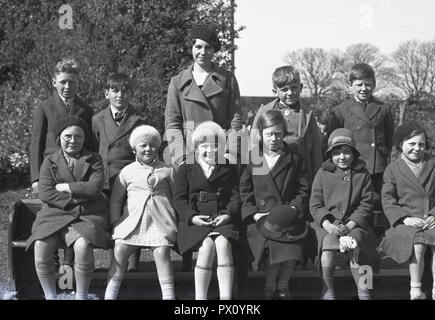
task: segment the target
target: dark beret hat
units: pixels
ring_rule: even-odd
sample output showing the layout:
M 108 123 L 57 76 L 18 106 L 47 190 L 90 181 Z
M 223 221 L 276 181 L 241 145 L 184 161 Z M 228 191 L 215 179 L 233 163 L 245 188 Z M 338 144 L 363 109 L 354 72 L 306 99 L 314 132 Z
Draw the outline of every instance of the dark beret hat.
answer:
M 214 47 L 215 52 L 220 50 L 221 48 L 221 44 L 216 32 L 212 28 L 204 26 L 194 26 L 191 32 L 191 38 L 194 39 L 200 39 L 208 43 Z
M 86 140 L 89 136 L 89 129 L 87 124 L 82 118 L 75 116 L 67 116 L 59 119 L 56 124 L 54 128 L 54 132 L 55 138 L 59 137 L 63 130 L 71 126 L 78 126 L 82 128 L 85 134 L 85 138 Z
M 404 138 L 412 132 L 418 130 L 422 130 L 422 129 L 417 123 L 413 122 L 407 122 L 397 127 L 393 136 L 393 144 L 396 146 L 400 146 L 400 145 Z

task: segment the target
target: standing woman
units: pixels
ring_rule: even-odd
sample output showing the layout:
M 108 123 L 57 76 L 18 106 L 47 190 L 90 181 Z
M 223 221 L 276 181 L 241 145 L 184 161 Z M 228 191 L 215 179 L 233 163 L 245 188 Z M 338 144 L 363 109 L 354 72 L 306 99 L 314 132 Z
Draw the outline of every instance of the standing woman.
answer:
M 186 150 L 182 147 L 191 142 L 187 134 L 191 134 L 198 125 L 205 121 L 213 121 L 220 125 L 225 131 L 229 129 L 238 130 L 242 128 L 241 105 L 239 87 L 236 79 L 233 73 L 220 67 L 212 61 L 215 53 L 220 50 L 221 45 L 216 32 L 211 28 L 203 26 L 196 26 L 191 32 L 193 64 L 172 78 L 168 90 L 167 101 L 165 113 L 165 127 L 172 163 L 179 165 L 185 158 Z M 194 148 L 187 148 L 191 152 Z
M 35 265 L 36 271 L 47 300 L 56 299 L 55 265 L 53 257 L 56 250 L 61 247 L 73 248 L 75 255 L 74 267 L 76 283 L 76 300 L 82 300 L 87 299 L 89 287 L 94 268 L 94 262 L 93 247 L 108 249 L 110 245 L 110 236 L 108 232 L 108 207 L 102 192 L 104 181 L 103 163 L 100 155 L 89 151 L 84 148 L 86 140 L 90 138 L 86 122 L 75 115 L 58 119 L 54 132 L 54 136 L 60 147 L 57 151 L 44 159 L 39 176 L 39 192 L 43 205 L 37 215 L 32 228 L 32 233 L 26 244 L 26 251 L 34 242 Z
M 407 123 L 398 127 L 393 137 L 393 143 L 401 152 L 400 157 L 390 163 L 384 172 L 384 184 L 382 190 L 382 203 L 385 214 L 392 227 L 386 231 L 382 245 L 384 252 L 398 263 L 408 263 L 410 274 L 410 300 L 416 300 L 425 299 L 426 297 L 421 288 L 421 278 L 423 273 L 425 253 L 429 249 L 432 254 L 432 275 L 435 271 L 435 162 L 426 151 L 429 147 L 426 132 L 415 123 Z M 435 299 L 435 279 L 432 291 L 432 299 Z

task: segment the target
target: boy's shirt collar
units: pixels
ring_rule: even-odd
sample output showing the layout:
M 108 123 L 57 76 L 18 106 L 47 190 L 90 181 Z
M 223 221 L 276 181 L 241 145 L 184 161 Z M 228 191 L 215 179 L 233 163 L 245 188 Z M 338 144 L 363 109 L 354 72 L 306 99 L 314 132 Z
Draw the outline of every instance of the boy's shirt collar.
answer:
M 111 105 L 109 105 L 113 118 L 115 118 L 115 114 L 119 112 L 121 112 L 122 117 L 125 113 L 128 107 L 128 106 L 123 109 L 124 110 L 119 110 L 115 108 Z
M 72 99 L 67 99 L 62 96 L 58 93 L 57 93 L 61 100 L 66 104 L 68 104 L 68 105 L 73 103 L 74 102 L 74 98 L 76 97 L 70 98 Z
M 300 110 L 301 104 L 300 106 L 300 101 L 299 101 L 291 106 L 288 106 L 283 103 L 279 100 L 277 107 L 277 108 L 281 110 L 282 109 L 290 109 L 296 111 L 294 112 L 299 112 Z
M 355 101 L 359 104 L 361 105 L 365 108 L 368 104 L 368 103 L 371 98 L 365 102 L 364 102 L 360 100 L 355 96 L 354 97 Z

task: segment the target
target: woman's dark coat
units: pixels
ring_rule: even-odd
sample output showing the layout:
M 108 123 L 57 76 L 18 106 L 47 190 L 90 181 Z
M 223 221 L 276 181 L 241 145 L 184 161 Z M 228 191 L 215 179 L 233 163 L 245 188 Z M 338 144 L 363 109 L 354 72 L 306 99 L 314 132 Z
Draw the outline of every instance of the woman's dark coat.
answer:
M 191 249 L 196 249 L 212 230 L 218 232 L 227 238 L 238 241 L 239 237 L 240 215 L 240 200 L 238 190 L 239 173 L 237 166 L 228 164 L 220 164 L 216 165 L 209 178 L 207 179 L 202 170 L 201 166 L 196 162 L 192 164 L 183 163 L 179 168 L 175 181 L 173 195 L 173 203 L 177 213 L 178 221 L 178 232 L 177 239 L 180 255 Z M 193 225 L 191 221 L 194 215 L 215 215 L 218 214 L 229 214 L 232 220 L 227 224 L 221 225 L 216 228 Z M 198 201 L 198 194 L 201 190 L 211 194 L 220 193 L 218 200 L 209 200 L 205 202 Z
M 296 207 L 299 212 L 304 214 L 303 220 L 311 220 L 308 210 L 309 184 L 302 158 L 300 154 L 291 152 L 289 147 L 285 144 L 284 153 L 280 157 L 271 171 L 261 153 L 255 148 L 251 153 L 251 163 L 244 167 L 240 181 L 240 194 L 242 202 L 242 223 L 247 229 L 246 231 L 253 270 L 257 270 L 262 260 L 266 242 L 266 238 L 257 230 L 255 221 L 252 217 L 257 213 L 263 213 L 270 212 L 273 207 L 282 204 L 287 204 Z M 285 260 L 287 255 L 282 253 L 288 251 L 292 243 L 285 243 L 269 240 L 267 240 L 271 256 L 271 263 L 280 262 Z M 296 242 L 303 245 L 305 260 L 315 257 L 315 245 L 312 232 L 309 232 L 305 238 Z M 257 159 L 257 155 L 261 155 Z
M 310 202 L 310 211 L 314 219 L 313 227 L 316 233 L 318 244 L 318 251 L 321 255 L 323 240 L 328 233 L 322 226 L 323 220 L 328 219 L 331 223 L 338 224 L 340 223 L 345 224 L 350 220 L 358 225 L 348 235 L 354 238 L 359 246 L 354 251 L 354 256 L 357 263 L 361 265 L 371 265 L 377 271 L 380 261 L 376 248 L 379 241 L 372 229 L 373 221 L 373 188 L 371 178 L 362 160 L 357 159 L 353 162 L 351 170 L 343 170 L 335 166 L 329 158 L 319 170 L 315 177 L 312 187 Z
M 70 225 L 96 247 L 107 249 L 111 243 L 110 235 L 108 231 L 108 221 L 109 215 L 107 203 L 102 193 L 104 181 L 104 176 L 102 160 L 99 154 L 84 150 L 75 164 L 73 172 L 69 170 L 61 149 L 45 158 L 41 168 L 39 180 L 39 191 L 43 206 L 37 214 L 32 227 L 32 234 L 26 242 L 26 250 L 36 240 L 40 240 L 52 235 Z M 57 191 L 55 186 L 60 183 L 68 183 L 73 194 Z
M 409 261 L 413 252 L 413 240 L 416 233 L 420 229 L 404 225 L 402 220 L 406 217 L 417 217 L 422 219 L 426 219 L 428 215 L 435 215 L 435 160 L 425 157 L 424 163 L 424 168 L 419 178 L 415 176 L 401 157 L 393 161 L 386 169 L 384 175 L 384 184 L 382 190 L 382 203 L 385 214 L 391 226 L 386 232 L 382 245 L 384 252 L 398 263 L 404 263 Z M 424 231 L 435 237 L 435 229 Z

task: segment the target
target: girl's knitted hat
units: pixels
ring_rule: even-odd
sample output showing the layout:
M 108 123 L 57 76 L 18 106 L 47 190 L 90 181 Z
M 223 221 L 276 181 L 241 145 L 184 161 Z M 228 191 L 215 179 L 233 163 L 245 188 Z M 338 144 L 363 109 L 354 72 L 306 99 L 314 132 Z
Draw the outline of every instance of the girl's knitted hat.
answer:
M 360 154 L 356 148 L 356 145 L 352 134 L 350 130 L 343 128 L 339 128 L 335 130 L 334 130 L 329 137 L 328 142 L 328 148 L 325 153 L 326 153 L 329 158 L 330 153 L 335 147 L 343 145 L 346 145 L 352 148 L 354 153 L 354 157 L 357 158 L 361 155 Z
M 160 134 L 154 127 L 147 125 L 142 125 L 135 128 L 130 135 L 129 139 L 129 143 L 132 149 L 135 149 L 135 146 L 139 143 L 143 143 L 155 145 L 156 147 L 160 147 L 162 141 L 161 138 Z
M 196 127 L 192 135 L 192 141 L 195 148 L 199 144 L 205 142 L 213 142 L 217 140 L 219 144 L 223 144 L 225 147 L 226 140 L 226 136 L 224 131 L 221 126 L 219 126 L 216 122 L 210 121 L 205 121 Z
M 208 43 L 213 46 L 215 52 L 219 51 L 221 48 L 221 44 L 218 37 L 216 32 L 212 28 L 204 26 L 196 26 L 192 29 L 191 34 L 191 38 L 194 39 L 200 39 Z

